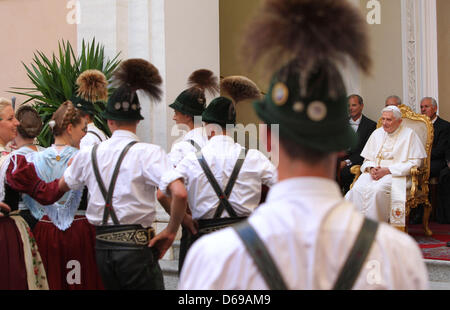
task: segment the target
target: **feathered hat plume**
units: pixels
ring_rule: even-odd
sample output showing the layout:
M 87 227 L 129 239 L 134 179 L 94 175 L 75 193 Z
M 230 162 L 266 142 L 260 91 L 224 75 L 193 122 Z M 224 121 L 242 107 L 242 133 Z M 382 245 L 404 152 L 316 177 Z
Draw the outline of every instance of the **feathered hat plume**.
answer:
M 219 93 L 219 83 L 217 78 L 212 71 L 205 69 L 201 69 L 192 73 L 188 79 L 188 87 L 193 88 L 199 88 L 210 93 L 213 97 L 214 96 Z
M 236 104 L 239 102 L 250 99 L 260 99 L 262 94 L 258 87 L 253 81 L 246 77 L 242 76 L 230 76 L 222 79 L 220 86 L 221 90 L 226 92 L 233 100 Z
M 116 83 L 120 86 L 126 85 L 133 91 L 142 90 L 146 92 L 149 96 L 157 101 L 161 100 L 162 92 L 161 85 L 162 83 L 162 79 L 157 68 L 146 60 L 142 59 L 130 59 L 123 62 L 114 74 L 114 83 Z
M 107 85 L 108 87 L 108 82 L 105 76 L 101 71 L 97 70 L 87 70 L 80 75 L 77 80 L 76 83 L 78 87 L 77 95 L 83 99 L 90 102 L 94 103 L 98 101 L 107 101 L 108 97 L 108 92 Z
M 340 0 L 266 0 L 259 13 L 250 25 L 244 39 L 242 53 L 247 63 L 252 67 L 258 61 L 263 59 L 271 72 L 275 68 L 279 68 L 295 59 L 302 68 L 312 68 L 315 64 L 324 60 L 334 63 L 344 63 L 345 56 L 349 56 L 366 74 L 370 71 L 371 62 L 366 31 L 367 24 L 357 9 L 347 1 Z

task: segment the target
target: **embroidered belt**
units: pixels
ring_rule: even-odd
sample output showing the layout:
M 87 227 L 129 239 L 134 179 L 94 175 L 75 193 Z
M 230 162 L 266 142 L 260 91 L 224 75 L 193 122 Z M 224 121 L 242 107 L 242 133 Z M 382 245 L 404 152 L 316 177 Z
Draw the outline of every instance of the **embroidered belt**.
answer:
M 235 218 L 230 218 L 208 219 L 202 219 L 198 220 L 199 226 L 198 234 L 202 235 L 207 234 L 226 228 L 238 223 L 248 218 L 246 217 L 237 217 Z
M 98 233 L 95 238 L 98 240 L 116 244 L 129 245 L 145 246 L 149 244 L 150 240 L 155 237 L 155 229 L 151 227 L 147 229 L 141 228 L 143 229 L 133 229 L 104 233 Z

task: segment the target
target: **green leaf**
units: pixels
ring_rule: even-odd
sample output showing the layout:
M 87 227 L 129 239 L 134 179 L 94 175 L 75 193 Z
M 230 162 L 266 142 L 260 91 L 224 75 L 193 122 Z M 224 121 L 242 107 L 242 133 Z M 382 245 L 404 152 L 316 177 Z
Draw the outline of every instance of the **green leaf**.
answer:
M 22 62 L 28 76 L 34 87 L 14 87 L 9 92 L 27 97 L 25 103 L 34 102 L 33 105 L 38 112 L 44 123 L 43 129 L 38 137 L 38 141 L 42 146 L 47 147 L 51 145 L 53 138 L 51 131 L 47 125 L 52 116 L 62 103 L 71 98 L 77 88 L 76 81 L 81 72 L 91 69 L 96 69 L 102 71 L 105 75 L 108 81 L 111 81 L 113 73 L 120 64 L 119 53 L 111 60 L 106 60 L 104 54 L 104 46 L 96 42 L 95 38 L 90 42 L 86 42 L 83 38 L 80 55 L 77 56 L 69 41 L 61 40 L 58 44 L 58 52 L 51 55 L 46 55 L 40 51 L 34 51 L 33 56 L 32 63 L 28 65 Z M 110 137 L 111 134 L 106 122 L 101 115 L 105 108 L 105 103 L 100 103 L 95 105 L 96 111 L 94 118 L 95 125 L 101 129 Z M 114 89 L 110 88 L 109 93 Z

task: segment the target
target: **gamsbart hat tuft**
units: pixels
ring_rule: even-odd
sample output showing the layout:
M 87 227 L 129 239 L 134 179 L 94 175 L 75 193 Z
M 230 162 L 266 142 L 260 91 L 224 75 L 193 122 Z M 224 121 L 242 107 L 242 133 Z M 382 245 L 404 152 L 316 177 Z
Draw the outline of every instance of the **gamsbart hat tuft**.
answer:
M 126 121 L 143 120 L 141 113 L 141 105 L 137 93 L 138 89 L 147 93 L 151 100 L 158 101 L 161 99 L 162 93 L 161 87 L 162 79 L 157 68 L 149 62 L 143 59 L 129 59 L 121 64 L 114 74 L 113 79 L 114 86 L 118 87 L 110 97 L 107 104 L 106 109 L 101 115 L 107 120 Z
M 254 102 L 254 107 L 260 119 L 269 124 L 278 124 L 281 136 L 312 149 L 327 152 L 343 151 L 354 146 L 357 140 L 356 135 L 348 123 L 347 93 L 338 65 L 345 65 L 348 59 L 357 64 L 362 71 L 368 73 L 371 65 L 368 42 L 366 23 L 359 10 L 347 1 L 323 0 L 266 0 L 255 18 L 250 24 L 244 40 L 243 55 L 252 67 L 259 61 L 265 61 L 264 69 L 272 75 L 269 90 L 264 99 Z
M 76 94 L 71 98 L 71 102 L 73 103 L 75 107 L 84 112 L 91 115 L 95 114 L 95 104 L 100 101 L 105 102 L 108 100 L 108 82 L 105 76 L 101 71 L 97 70 L 87 70 L 78 77 L 76 82 L 78 89 Z

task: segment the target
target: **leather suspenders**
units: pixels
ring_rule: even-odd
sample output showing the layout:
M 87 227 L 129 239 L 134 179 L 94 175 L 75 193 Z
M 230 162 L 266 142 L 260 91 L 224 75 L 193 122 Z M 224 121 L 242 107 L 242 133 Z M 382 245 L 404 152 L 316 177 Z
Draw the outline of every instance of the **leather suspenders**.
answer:
M 120 168 L 124 158 L 132 146 L 138 143 L 137 141 L 133 141 L 126 146 L 122 152 L 118 160 L 114 171 L 112 176 L 111 181 L 108 192 L 107 193 L 106 188 L 102 180 L 98 167 L 97 155 L 97 151 L 99 144 L 95 145 L 92 151 L 92 161 L 94 173 L 96 177 L 99 187 L 103 196 L 105 200 L 105 206 L 102 225 L 106 226 L 110 215 L 115 225 L 120 225 L 112 204 L 112 200 L 115 186 L 119 172 Z
M 210 169 L 200 150 L 197 154 L 197 158 L 209 182 L 213 188 L 220 201 L 219 205 L 214 216 L 214 219 L 220 218 L 225 210 L 227 211 L 230 216 L 235 218 L 238 217 L 228 200 L 243 164 L 245 160 L 247 154 L 247 150 L 243 148 L 239 156 L 235 166 L 229 180 L 227 185 L 225 191 L 222 190 L 213 174 Z
M 96 136 L 100 141 L 100 143 L 104 141 L 102 139 L 96 132 L 92 131 L 87 131 L 87 133 L 90 133 Z
M 333 289 L 336 290 L 351 290 L 355 283 L 373 244 L 379 225 L 379 223 L 369 219 L 365 218 L 363 225 L 355 243 L 342 269 Z
M 201 149 L 200 145 L 193 140 L 192 139 L 187 141 L 195 148 L 198 153 L 199 151 L 200 153 Z
M 233 227 L 243 242 L 247 250 L 253 259 L 270 290 L 287 290 L 287 287 L 283 279 L 270 254 L 264 244 L 248 221 L 245 221 Z
M 366 218 L 365 219 L 356 241 L 334 285 L 333 290 L 351 290 L 355 283 L 373 244 L 379 225 L 379 223 Z M 247 250 L 253 259 L 270 290 L 287 290 L 287 287 L 283 279 L 270 254 L 264 244 L 260 239 L 257 233 L 247 221 L 233 227 L 245 245 Z

